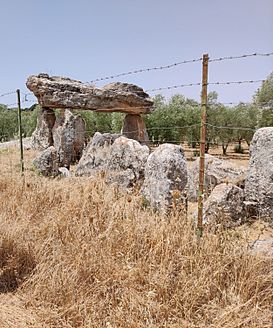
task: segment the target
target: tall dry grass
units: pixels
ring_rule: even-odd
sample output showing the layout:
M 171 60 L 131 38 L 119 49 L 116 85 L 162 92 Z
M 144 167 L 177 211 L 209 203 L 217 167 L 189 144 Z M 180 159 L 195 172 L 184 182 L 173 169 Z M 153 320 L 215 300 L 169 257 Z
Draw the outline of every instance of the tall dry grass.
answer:
M 168 217 L 162 217 L 142 208 L 142 198 L 135 194 L 130 195 L 112 186 L 107 186 L 101 179 L 93 180 L 82 178 L 60 179 L 45 179 L 28 170 L 24 182 L 15 170 L 5 170 L 5 166 L 1 166 L 0 189 L 1 200 L 0 229 L 0 311 L 0 327 L 139 327 L 161 327 L 176 328 L 180 327 L 241 328 L 272 327 L 273 303 L 273 260 L 252 254 L 236 231 L 223 231 L 216 234 L 206 233 L 199 243 L 196 238 L 193 224 L 175 209 Z M 11 316 L 13 310 L 17 315 Z

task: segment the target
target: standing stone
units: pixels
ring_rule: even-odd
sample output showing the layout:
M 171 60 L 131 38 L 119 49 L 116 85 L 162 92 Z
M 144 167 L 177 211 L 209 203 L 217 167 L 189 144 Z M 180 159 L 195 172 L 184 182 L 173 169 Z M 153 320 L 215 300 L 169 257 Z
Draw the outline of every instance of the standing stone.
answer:
M 175 197 L 175 202 L 180 197 L 187 183 L 187 166 L 185 156 L 181 146 L 170 144 L 162 144 L 149 156 L 145 168 L 145 180 L 142 189 L 142 193 L 148 203 L 156 210 L 166 211 L 168 207 L 172 204 Z
M 37 119 L 37 126 L 35 130 L 32 135 L 31 146 L 32 148 L 42 150 L 53 145 L 53 137 L 52 130 L 56 120 L 55 112 L 51 109 L 46 107 L 42 107 L 42 109 L 39 113 Z
M 115 183 L 120 186 L 128 188 L 133 186 L 136 182 L 144 178 L 144 170 L 149 154 L 149 149 L 146 145 L 142 145 L 135 140 L 129 139 L 122 136 L 115 140 L 113 144 L 110 149 L 109 158 L 106 175 L 108 182 Z
M 243 167 L 239 167 L 228 161 L 219 159 L 211 155 L 207 154 L 205 156 L 205 173 L 204 188 L 206 196 L 210 194 L 214 187 L 224 182 L 228 182 L 239 186 L 243 185 L 246 173 L 246 169 Z M 191 201 L 197 201 L 198 196 L 199 178 L 199 167 L 200 159 L 198 158 L 192 165 L 188 172 L 188 183 L 187 187 L 188 199 Z
M 58 157 L 59 165 L 64 167 L 69 168 L 71 164 L 75 164 L 81 157 L 85 144 L 85 123 L 83 119 L 79 115 L 75 115 L 68 110 L 65 110 L 61 117 L 57 120 L 53 130 L 54 145 L 57 151 Z
M 141 143 L 147 143 L 149 142 L 149 138 L 146 129 L 145 123 L 143 118 L 139 115 L 127 114 L 125 117 L 122 130 L 122 133 L 125 137 L 139 141 Z
M 100 132 L 96 132 L 84 151 L 82 156 L 76 168 L 76 176 L 92 176 L 96 175 L 100 171 L 106 170 L 109 160 L 110 148 L 113 143 L 120 135 L 112 134 L 108 133 L 102 134 Z
M 57 153 L 56 149 L 52 146 L 50 146 L 41 153 L 34 159 L 33 164 L 38 173 L 44 176 L 55 176 L 59 174 L 58 169 L 58 162 Z
M 249 167 L 245 183 L 245 195 L 246 201 L 256 208 L 256 216 L 273 220 L 273 127 L 260 128 L 254 135 L 250 147 L 250 158 Z
M 97 132 L 94 136 L 92 141 L 88 145 L 76 169 L 76 175 L 81 176 L 94 176 L 99 172 L 104 172 L 107 182 L 116 184 L 123 187 L 131 187 L 139 180 L 143 178 L 145 164 L 149 155 L 149 148 L 145 145 L 141 145 L 136 141 L 122 136 L 117 138 L 117 135 L 101 134 Z
M 243 200 L 244 200 L 244 191 L 236 185 L 223 183 L 216 186 L 206 201 L 204 205 L 204 222 L 211 224 L 220 224 L 226 227 L 231 227 L 236 226 L 242 223 L 245 216 Z

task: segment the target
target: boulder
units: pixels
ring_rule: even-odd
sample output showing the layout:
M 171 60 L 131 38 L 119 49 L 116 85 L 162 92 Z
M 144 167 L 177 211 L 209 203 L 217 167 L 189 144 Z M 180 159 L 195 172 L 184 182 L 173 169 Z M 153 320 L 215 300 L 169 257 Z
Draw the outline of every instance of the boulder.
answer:
M 255 207 L 256 211 L 256 216 L 267 219 L 273 219 L 273 127 L 266 127 L 258 130 L 254 135 L 250 147 L 250 156 L 249 167 L 245 183 L 245 199 L 252 204 L 252 208 Z
M 226 182 L 241 186 L 243 185 L 246 173 L 246 169 L 243 167 L 239 167 L 230 162 L 226 160 L 221 160 L 211 155 L 207 154 L 205 156 L 205 175 L 204 184 L 205 196 L 209 195 L 216 185 Z M 187 187 L 188 199 L 191 201 L 197 201 L 198 197 L 199 177 L 199 169 L 200 157 L 191 166 L 188 171 L 188 183 Z
M 154 152 L 149 155 L 145 168 L 145 176 L 144 183 L 142 187 L 142 193 L 146 201 L 150 204 L 153 209 L 165 212 L 174 201 L 177 202 L 183 199 L 182 195 L 187 182 L 187 166 L 185 156 L 181 146 L 170 144 L 161 144 Z
M 105 133 L 103 134 L 99 132 L 96 132 L 93 137 L 90 143 L 90 146 L 93 147 L 99 147 L 112 145 L 115 140 L 122 135 L 118 134 Z
M 65 110 L 56 122 L 53 131 L 53 135 L 54 145 L 57 151 L 58 157 L 59 166 L 63 166 L 69 168 L 71 164 L 75 164 L 81 157 L 85 144 L 85 123 L 83 119 L 79 115 L 75 115 L 68 110 Z
M 52 130 L 56 120 L 56 117 L 54 112 L 51 108 L 42 107 L 42 108 L 38 115 L 37 120 L 37 125 L 35 130 L 32 135 L 31 146 L 31 148 L 42 150 L 43 150 L 53 145 L 53 137 Z
M 59 174 L 58 169 L 58 158 L 56 149 L 52 146 L 50 146 L 41 153 L 34 159 L 33 164 L 38 173 L 44 176 L 55 176 Z
M 44 107 L 55 108 L 65 108 L 89 110 L 93 110 L 99 112 L 120 112 L 132 114 L 137 114 L 148 113 L 152 110 L 153 103 L 148 94 L 144 92 L 142 88 L 132 84 L 122 83 L 118 82 L 109 84 L 100 89 L 93 86 L 85 84 L 79 81 L 63 77 L 53 76 L 50 77 L 48 74 L 38 74 L 40 75 L 28 77 L 26 85 L 35 95 L 38 99 L 40 105 Z
M 245 217 L 244 206 L 243 202 L 244 200 L 244 191 L 237 186 L 232 184 L 223 183 L 216 186 L 213 190 L 208 198 L 204 204 L 204 222 L 211 224 L 220 224 L 226 227 L 231 227 L 236 226 L 242 223 Z
M 93 138 L 93 139 L 88 145 L 76 169 L 76 175 L 81 176 L 93 176 L 102 170 L 105 173 L 106 181 L 117 184 L 123 187 L 130 187 L 144 176 L 144 169 L 149 153 L 149 148 L 135 141 L 122 136 L 117 138 L 117 135 L 112 135 L 108 134 L 102 135 L 100 133 L 96 133 Z
M 109 158 L 106 175 L 108 181 L 119 185 L 125 187 L 131 187 L 138 181 L 144 178 L 144 170 L 149 154 L 149 149 L 146 145 L 142 145 L 135 140 L 129 139 L 122 136 L 115 140 L 113 144 L 110 149 Z
M 273 238 L 266 238 L 268 239 L 258 240 L 257 240 L 250 245 L 251 249 L 253 253 L 268 257 L 273 257 Z
M 82 156 L 76 168 L 76 176 L 92 176 L 101 171 L 106 169 L 109 161 L 110 147 L 119 136 L 120 135 L 107 133 L 103 134 L 99 133 L 101 132 L 96 132 L 84 151 Z

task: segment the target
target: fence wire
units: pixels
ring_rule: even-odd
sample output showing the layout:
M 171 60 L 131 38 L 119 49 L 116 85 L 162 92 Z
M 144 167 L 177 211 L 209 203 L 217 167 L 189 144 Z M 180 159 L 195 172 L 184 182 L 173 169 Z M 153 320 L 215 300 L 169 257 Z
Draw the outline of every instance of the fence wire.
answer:
M 8 96 L 9 95 L 14 94 L 17 92 L 15 91 L 9 91 L 11 92 L 7 92 L 0 94 L 0 97 Z
M 249 57 L 256 57 L 261 56 L 266 57 L 273 55 L 273 52 L 268 52 L 270 53 L 257 53 L 247 54 L 236 56 L 228 56 L 216 58 L 209 59 L 209 62 L 215 62 L 228 60 L 243 59 Z
M 168 69 L 177 67 L 183 64 L 194 63 L 203 61 L 202 60 L 202 58 L 194 58 L 196 59 L 184 60 L 183 60 L 179 62 L 172 63 L 168 65 L 163 65 L 154 67 L 144 68 L 129 71 L 111 75 L 98 78 L 92 80 L 88 82 L 87 83 L 87 84 L 91 84 L 97 82 L 103 81 L 126 76 L 131 75 L 155 71 Z M 244 59 L 248 57 L 259 57 L 257 56 L 267 57 L 273 55 L 273 52 L 265 53 L 260 53 L 256 52 L 251 54 L 246 54 L 235 56 L 226 56 L 217 58 L 213 58 L 209 59 L 209 62 L 218 62 L 227 60 Z

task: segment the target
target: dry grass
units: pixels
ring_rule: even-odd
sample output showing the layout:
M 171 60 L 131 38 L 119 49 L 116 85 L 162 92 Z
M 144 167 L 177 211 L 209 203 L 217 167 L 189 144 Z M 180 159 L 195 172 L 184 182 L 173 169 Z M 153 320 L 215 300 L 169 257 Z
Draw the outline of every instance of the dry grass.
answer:
M 18 174 L 17 153 L 1 153 L 0 166 L 1 170 L 0 185 L 1 204 L 0 223 L 0 327 L 129 327 L 166 327 L 171 328 L 194 327 L 249 328 L 272 328 L 273 302 L 273 259 L 252 255 L 236 231 L 223 231 L 215 235 L 207 232 L 199 244 L 196 239 L 193 225 L 175 209 L 166 219 L 141 208 L 141 196 L 127 194 L 98 180 L 89 180 L 84 178 L 60 179 L 47 179 L 35 176 L 34 172 L 28 171 L 24 182 Z M 29 159 L 34 155 L 29 151 Z

